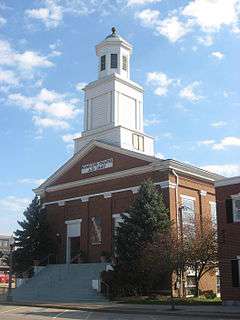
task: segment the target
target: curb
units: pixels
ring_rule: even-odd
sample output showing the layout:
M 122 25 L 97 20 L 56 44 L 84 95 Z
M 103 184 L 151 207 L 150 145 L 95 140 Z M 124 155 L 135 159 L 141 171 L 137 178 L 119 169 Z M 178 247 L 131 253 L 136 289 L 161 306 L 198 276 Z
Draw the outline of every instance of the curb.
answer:
M 189 311 L 183 310 L 177 306 L 175 310 L 171 310 L 170 308 L 160 311 L 156 310 L 149 310 L 137 308 L 125 309 L 114 307 L 109 306 L 104 308 L 103 306 L 97 307 L 80 306 L 64 305 L 40 303 L 19 302 L 0 302 L 0 305 L 27 306 L 32 307 L 39 307 L 43 308 L 66 310 L 64 309 L 73 310 L 77 310 L 93 312 L 126 314 L 153 315 L 164 315 L 173 316 L 196 317 L 206 318 L 236 319 L 240 319 L 240 313 L 236 312 L 214 312 L 202 311 L 197 313 L 193 311 Z M 167 304 L 166 307 L 170 307 Z

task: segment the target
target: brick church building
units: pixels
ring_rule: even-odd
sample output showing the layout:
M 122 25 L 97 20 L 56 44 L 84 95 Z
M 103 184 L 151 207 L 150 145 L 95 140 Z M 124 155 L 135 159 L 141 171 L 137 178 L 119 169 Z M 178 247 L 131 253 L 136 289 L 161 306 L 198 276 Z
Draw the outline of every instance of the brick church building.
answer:
M 73 156 L 41 185 L 33 191 L 40 196 L 42 205 L 47 211 L 48 218 L 53 231 L 52 235 L 58 243 L 58 254 L 60 263 L 69 263 L 80 251 L 84 253 L 88 262 L 98 262 L 103 251 L 113 253 L 113 242 L 114 230 L 121 219 L 120 214 L 125 212 L 133 202 L 138 192 L 140 184 L 147 179 L 152 179 L 159 191 L 163 193 L 165 202 L 170 212 L 170 217 L 178 227 L 184 225 L 190 217 L 194 218 L 196 224 L 200 224 L 204 217 L 211 217 L 215 222 L 215 193 L 214 182 L 219 179 L 219 176 L 196 167 L 174 160 L 156 158 L 154 150 L 154 138 L 144 133 L 143 116 L 143 88 L 138 84 L 130 80 L 130 58 L 132 51 L 132 45 L 119 36 L 113 27 L 112 33 L 96 46 L 96 54 L 98 58 L 98 79 L 90 83 L 83 89 L 85 93 L 84 120 L 84 130 L 81 136 L 74 140 L 75 145 Z M 207 275 L 202 281 L 201 286 L 204 290 L 217 290 L 216 275 L 211 276 L 211 281 Z M 193 275 L 189 272 L 187 280 L 187 288 L 189 295 L 194 286 Z

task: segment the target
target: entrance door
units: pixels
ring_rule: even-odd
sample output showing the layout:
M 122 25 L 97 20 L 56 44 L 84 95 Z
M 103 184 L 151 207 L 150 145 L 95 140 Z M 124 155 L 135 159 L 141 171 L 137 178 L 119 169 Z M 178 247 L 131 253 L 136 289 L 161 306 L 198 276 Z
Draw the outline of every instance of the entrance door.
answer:
M 71 263 L 78 263 L 77 255 L 79 254 L 80 248 L 80 237 L 71 237 L 70 240 L 70 253 Z
M 71 220 L 65 221 L 65 223 L 67 226 L 67 234 L 66 253 L 66 263 L 71 263 L 72 259 L 79 253 L 80 249 L 80 243 L 81 223 L 82 219 L 77 219 L 75 220 Z

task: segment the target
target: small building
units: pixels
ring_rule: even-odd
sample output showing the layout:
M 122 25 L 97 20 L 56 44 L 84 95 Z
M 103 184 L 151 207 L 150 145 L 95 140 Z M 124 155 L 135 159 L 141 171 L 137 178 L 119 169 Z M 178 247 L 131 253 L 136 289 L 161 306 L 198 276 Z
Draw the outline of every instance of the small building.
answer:
M 240 304 L 240 176 L 237 177 L 229 178 L 217 181 L 215 184 L 216 188 L 217 210 L 218 231 L 219 253 L 220 274 L 221 284 L 221 296 L 225 304 Z
M 11 236 L 1 235 L 0 236 L 0 252 L 4 253 L 8 253 L 10 250 L 10 248 Z
M 98 60 L 98 79 L 90 83 L 83 89 L 85 93 L 84 122 L 84 130 L 81 136 L 74 140 L 75 146 L 73 156 L 40 186 L 33 191 L 40 196 L 42 205 L 47 212 L 48 219 L 52 229 L 52 236 L 58 244 L 58 262 L 63 263 L 71 263 L 80 252 L 84 253 L 88 262 L 98 262 L 103 252 L 114 253 L 113 243 L 114 231 L 121 220 L 121 214 L 126 212 L 135 199 L 142 182 L 147 179 L 151 179 L 163 194 L 166 205 L 169 209 L 171 218 L 178 229 L 188 222 L 190 217 L 197 224 L 201 224 L 204 218 L 215 219 L 215 191 L 214 182 L 222 177 L 191 165 L 170 159 L 160 159 L 155 156 L 154 143 L 154 138 L 144 132 L 143 103 L 143 88 L 138 84 L 130 80 L 130 58 L 133 46 L 117 34 L 114 28 L 111 34 L 95 47 Z M 210 290 L 217 291 L 216 275 L 206 275 L 199 287 L 203 290 Z M 189 294 L 193 290 L 192 273 L 189 277 Z

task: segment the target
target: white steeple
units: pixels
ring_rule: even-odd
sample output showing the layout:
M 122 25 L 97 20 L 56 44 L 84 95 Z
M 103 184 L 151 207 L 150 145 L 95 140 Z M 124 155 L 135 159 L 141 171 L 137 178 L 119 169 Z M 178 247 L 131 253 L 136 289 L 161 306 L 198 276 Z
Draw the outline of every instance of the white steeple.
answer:
M 139 152 L 150 155 L 154 155 L 154 142 L 152 137 L 144 134 L 143 121 L 143 88 L 136 83 L 130 80 L 130 58 L 132 50 L 132 46 L 117 34 L 116 29 L 112 27 L 112 33 L 96 46 L 96 54 L 99 60 L 98 67 L 98 80 L 90 83 L 84 88 L 85 94 L 84 119 L 84 130 L 81 138 L 75 139 L 75 152 L 77 152 L 92 140 L 97 140 L 119 146 L 123 148 Z

